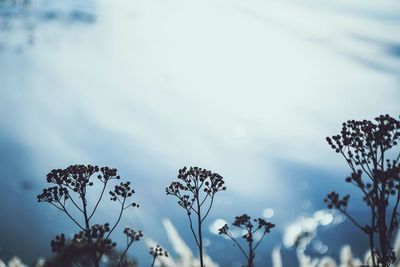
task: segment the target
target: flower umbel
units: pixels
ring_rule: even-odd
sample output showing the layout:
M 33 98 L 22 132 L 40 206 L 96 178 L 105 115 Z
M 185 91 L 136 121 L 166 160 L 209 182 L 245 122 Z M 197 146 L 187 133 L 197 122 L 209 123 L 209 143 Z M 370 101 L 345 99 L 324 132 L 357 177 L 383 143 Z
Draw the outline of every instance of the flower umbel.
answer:
M 102 200 L 110 181 L 121 179 L 115 168 L 93 166 L 94 165 L 72 165 L 64 169 L 55 169 L 47 174 L 47 182 L 54 185 L 44 189 L 42 193 L 37 196 L 38 202 L 46 202 L 52 205 L 67 215 L 67 216 L 80 230 L 71 241 L 67 241 L 64 234 L 58 235 L 51 243 L 52 251 L 58 254 L 64 254 L 69 258 L 68 253 L 80 253 L 83 251 L 89 255 L 91 263 L 81 263 L 84 265 L 93 264 L 97 267 L 103 255 L 111 251 L 116 245 L 109 237 L 121 220 L 123 212 L 130 207 L 139 207 L 136 203 L 129 201 L 135 192 L 129 181 L 115 185 L 113 190 L 109 191 L 111 201 L 118 202 L 120 206 L 115 223 L 111 227 L 109 223 L 102 224 L 92 224 L 93 217 Z M 90 187 L 94 186 L 95 182 L 101 183 L 101 191 L 97 199 L 94 203 L 89 203 L 87 195 Z M 131 244 L 127 243 L 127 250 Z M 71 212 L 72 208 L 76 212 Z M 77 212 L 79 216 L 74 216 Z M 97 179 L 92 177 L 97 176 Z
M 342 197 L 334 191 L 328 194 L 325 200 L 329 208 L 334 208 L 340 211 L 357 227 L 368 235 L 369 241 L 372 265 L 373 267 L 380 266 L 387 267 L 396 260 L 392 247 L 393 235 L 399 226 L 398 219 L 398 208 L 400 201 L 400 152 L 398 146 L 400 139 L 400 121 L 388 115 L 380 115 L 372 121 L 366 120 L 359 121 L 351 120 L 343 123 L 340 134 L 325 138 L 334 151 L 343 156 L 351 170 L 351 175 L 346 178 L 346 182 L 352 184 L 358 188 L 362 195 L 363 200 L 370 210 L 371 220 L 366 224 L 358 222 L 347 210 L 350 195 Z
M 275 224 L 268 222 L 261 218 L 253 219 L 252 221 L 251 217 L 246 214 L 242 214 L 244 215 L 236 216 L 234 221 L 232 225 L 241 229 L 244 230 L 244 234 L 241 237 L 244 239 L 248 246 L 247 252 L 234 236 L 230 233 L 228 224 L 226 224 L 219 229 L 219 234 L 228 236 L 237 246 L 246 259 L 247 261 L 247 267 L 254 267 L 255 251 L 261 242 L 264 238 L 266 234 L 270 233 L 271 229 L 275 227 Z M 255 243 L 254 236 L 259 230 L 262 234 L 261 238 Z
M 200 259 L 200 266 L 204 267 L 202 237 L 202 224 L 208 215 L 212 207 L 216 193 L 226 190 L 225 183 L 222 176 L 209 170 L 197 167 L 191 167 L 189 168 L 185 167 L 180 169 L 178 173 L 177 180 L 170 183 L 166 190 L 167 195 L 172 195 L 178 198 L 178 204 L 185 209 L 190 223 L 190 228 L 194 237 L 196 244 L 199 249 Z M 192 215 L 196 217 L 197 225 L 197 234 L 193 224 Z M 203 206 L 206 209 L 202 210 Z

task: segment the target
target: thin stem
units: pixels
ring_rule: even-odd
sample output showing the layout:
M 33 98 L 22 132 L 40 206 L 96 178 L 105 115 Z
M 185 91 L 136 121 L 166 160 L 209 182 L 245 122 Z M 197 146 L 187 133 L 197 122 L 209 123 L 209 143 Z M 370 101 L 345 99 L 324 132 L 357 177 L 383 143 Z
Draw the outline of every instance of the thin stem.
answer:
M 202 206 L 210 194 L 211 193 L 207 193 L 200 205 L 201 206 Z
M 256 249 L 259 245 L 265 236 L 267 232 L 265 230 L 262 236 L 255 246 L 254 247 L 253 251 L 257 250 Z
M 373 211 L 371 215 L 371 222 L 372 230 L 369 234 L 368 232 L 369 236 L 370 247 L 371 255 L 372 259 L 373 267 L 376 267 L 376 262 L 374 248 L 374 240 L 375 222 L 375 216 L 376 218 L 375 211 L 375 207 L 374 204 L 371 208 L 373 209 Z
M 397 163 L 400 159 L 400 152 L 399 155 L 398 155 L 396 160 L 394 161 L 394 165 L 397 164 Z
M 66 209 L 64 205 L 59 201 L 58 202 L 62 207 L 62 209 L 71 220 L 82 230 L 86 229 L 82 227 L 69 213 Z
M 153 256 L 153 260 L 151 266 L 152 267 L 154 267 L 155 261 L 157 256 Z
M 84 212 L 74 200 L 72 196 L 70 195 L 68 191 L 67 192 L 68 197 L 76 208 L 82 213 Z M 68 187 L 72 190 L 72 189 L 69 185 Z
M 373 267 L 377 267 L 375 258 L 374 245 L 373 237 L 373 233 L 370 233 L 369 236 L 370 250 L 372 261 L 372 265 Z
M 192 202 L 190 206 L 190 210 L 191 210 L 197 214 L 198 214 L 198 211 L 197 210 L 193 208 L 194 202 Z
M 190 228 L 193 235 L 195 239 L 196 244 L 199 248 L 199 243 L 197 237 L 197 236 L 194 229 L 193 224 L 191 217 L 192 216 L 188 214 L 188 216 L 190 224 Z
M 367 200 L 369 205 L 370 205 L 372 208 L 374 204 L 368 193 L 365 191 L 364 187 L 358 187 L 361 189 L 365 196 Z M 376 217 L 376 213 L 374 209 L 372 209 L 372 211 L 375 215 Z
M 232 236 L 230 235 L 232 234 L 227 233 L 226 235 L 234 242 L 239 249 L 246 259 L 248 262 L 249 258 L 247 254 L 244 250 L 243 248 L 236 239 Z
M 353 224 L 364 232 L 366 232 L 366 229 L 362 226 L 348 213 L 347 212 L 346 210 L 340 209 L 338 210 L 341 211 Z
M 125 257 L 125 256 L 127 253 L 127 252 L 132 244 L 133 244 L 134 240 L 131 240 L 129 244 L 128 244 L 120 258 L 119 262 L 118 263 L 117 267 L 121 267 L 120 266 L 122 262 Z
M 116 222 L 113 227 L 112 227 L 110 231 L 106 237 L 107 240 L 111 234 L 114 230 L 120 221 L 121 219 L 124 208 L 125 200 L 126 202 L 126 196 L 123 200 L 120 211 L 118 218 Z
M 249 233 L 251 241 L 249 243 L 249 252 L 248 263 L 248 267 L 253 267 L 254 252 L 253 249 L 253 242 L 252 238 L 253 239 L 251 230 L 250 229 Z
M 371 181 L 374 181 L 374 177 L 372 175 L 372 171 L 371 173 L 365 169 L 364 164 L 359 163 L 361 164 L 360 165 L 362 169 L 364 172 L 365 173 L 367 174 Z M 367 163 L 366 165 L 368 166 L 368 170 L 369 169 L 369 165 Z
M 399 189 L 397 195 L 396 203 L 393 209 L 391 219 L 389 230 L 389 234 L 387 239 L 387 243 L 390 244 L 391 242 L 392 234 L 394 230 L 395 224 L 395 220 L 397 217 L 397 211 L 400 200 L 400 194 Z
M 203 258 L 203 251 L 202 232 L 202 221 L 199 198 L 199 190 L 197 187 L 196 192 L 196 200 L 198 213 L 197 213 L 198 231 L 198 237 L 199 245 L 198 243 L 200 262 L 200 267 L 204 267 Z
M 106 188 L 107 182 L 108 181 L 107 179 L 104 183 L 100 196 L 92 212 L 89 217 L 89 219 L 91 219 L 95 212 L 102 198 Z
M 214 197 L 214 193 L 211 197 L 211 201 L 207 211 L 203 218 L 202 217 L 201 222 L 203 222 L 208 215 L 210 211 L 213 204 Z
M 83 212 L 85 223 L 86 230 L 90 229 L 90 223 L 87 212 L 87 208 L 86 191 L 86 186 L 82 191 L 80 195 L 81 195 L 82 204 L 83 208 Z M 101 255 L 98 257 L 96 251 L 93 251 L 93 255 L 92 256 L 94 263 L 95 267 L 99 267 L 99 262 Z M 91 239 L 89 239 L 89 243 L 92 244 Z
M 56 205 L 52 202 L 48 201 L 48 203 L 49 203 L 58 209 L 62 211 L 65 211 L 63 209 Z

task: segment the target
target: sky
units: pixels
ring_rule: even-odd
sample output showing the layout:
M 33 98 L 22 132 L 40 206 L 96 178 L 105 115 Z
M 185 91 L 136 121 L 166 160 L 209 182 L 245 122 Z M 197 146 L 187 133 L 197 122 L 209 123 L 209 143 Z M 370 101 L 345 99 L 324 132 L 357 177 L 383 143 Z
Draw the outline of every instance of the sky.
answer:
M 272 219 L 281 226 L 276 232 L 272 243 L 279 243 L 287 225 L 300 216 L 310 215 L 323 208 L 322 197 L 333 187 L 347 189 L 342 180 L 349 172 L 344 161 L 325 143 L 325 137 L 340 132 L 341 123 L 349 119 L 371 119 L 380 114 L 399 115 L 400 31 L 400 4 L 393 0 L 384 1 L 240 0 L 194 0 L 38 1 L 32 0 L 30 5 L 11 6 L 5 1 L 0 1 L 0 146 L 2 150 L 0 164 L 0 209 L 7 217 L 3 223 L 6 243 L 1 244 L 0 255 L 23 254 L 30 260 L 47 250 L 38 248 L 29 254 L 26 247 L 18 250 L 6 242 L 19 241 L 18 231 L 29 234 L 32 228 L 42 228 L 42 245 L 68 227 L 63 217 L 44 205 L 35 204 L 35 197 L 45 185 L 45 176 L 50 170 L 80 163 L 116 167 L 124 178 L 132 181 L 142 208 L 125 218 L 123 223 L 144 228 L 154 239 L 165 240 L 161 219 L 172 216 L 189 243 L 191 237 L 186 227 L 185 214 L 163 191 L 182 166 L 199 166 L 218 172 L 225 178 L 228 190 L 220 195 L 210 219 L 230 220 L 244 211 L 260 217 L 267 208 L 275 210 Z M 105 219 L 113 215 L 116 207 L 106 205 L 100 212 Z M 25 225 L 28 219 L 33 226 Z

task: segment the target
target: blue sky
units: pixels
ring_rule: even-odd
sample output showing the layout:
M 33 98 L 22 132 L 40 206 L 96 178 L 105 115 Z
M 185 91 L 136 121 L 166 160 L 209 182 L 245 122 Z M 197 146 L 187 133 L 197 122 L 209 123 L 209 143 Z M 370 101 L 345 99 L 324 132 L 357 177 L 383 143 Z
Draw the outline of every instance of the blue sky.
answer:
M 220 197 L 216 205 L 228 219 L 240 212 L 233 204 L 238 201 L 247 209 L 260 214 L 265 208 L 273 207 L 283 226 L 296 217 L 297 210 L 286 208 L 309 198 L 307 189 L 298 191 L 292 177 L 301 177 L 306 185 L 320 175 L 321 189 L 340 184 L 347 173 L 345 162 L 328 147 L 323 138 L 339 131 L 341 123 L 348 119 L 364 119 L 387 113 L 395 117 L 399 115 L 400 30 L 400 5 L 395 1 L 376 2 L 372 1 L 247 1 L 235 0 L 199 1 L 159 0 L 119 1 L 58 2 L 36 1 L 19 16 L 7 17 L 6 12 L 14 9 L 0 6 L 2 20 L 7 27 L 0 31 L 0 85 L 2 93 L 0 100 L 1 185 L 2 195 L 1 210 L 7 210 L 12 203 L 18 203 L 25 212 L 13 214 L 13 220 L 37 220 L 33 214 L 52 213 L 47 221 L 60 223 L 63 219 L 30 200 L 45 186 L 44 177 L 49 170 L 77 163 L 88 163 L 119 168 L 121 176 L 131 180 L 136 188 L 138 201 L 148 206 L 125 219 L 124 223 L 146 227 L 155 237 L 164 235 L 159 228 L 163 217 L 181 212 L 172 200 L 164 196 L 164 188 L 182 166 L 198 165 L 220 173 L 226 178 L 228 192 Z M 318 199 L 313 199 L 315 208 L 322 208 Z M 102 214 L 112 213 L 112 207 L 106 207 Z M 54 226 L 52 234 L 64 231 Z M 325 194 L 317 190 L 313 197 Z

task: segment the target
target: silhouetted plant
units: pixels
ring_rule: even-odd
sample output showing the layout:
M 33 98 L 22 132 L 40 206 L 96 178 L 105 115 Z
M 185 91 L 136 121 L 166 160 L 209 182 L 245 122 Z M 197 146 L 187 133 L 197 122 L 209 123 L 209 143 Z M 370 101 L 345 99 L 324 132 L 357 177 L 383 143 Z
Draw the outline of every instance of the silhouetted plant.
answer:
M 130 187 L 130 182 L 121 182 L 114 186 L 113 190 L 109 191 L 110 200 L 119 203 L 120 207 L 117 219 L 111 228 L 110 223 L 100 224 L 93 224 L 92 219 L 105 193 L 110 181 L 120 179 L 116 168 L 101 167 L 89 165 L 72 165 L 64 169 L 53 169 L 47 176 L 47 182 L 55 185 L 43 190 L 42 194 L 37 196 L 38 202 L 48 202 L 59 210 L 66 214 L 69 219 L 81 230 L 79 233 L 75 234 L 72 240 L 67 241 L 64 234 L 59 235 L 51 243 L 52 251 L 60 255 L 76 251 L 82 251 L 84 255 L 89 255 L 90 259 L 85 259 L 83 265 L 87 266 L 89 261 L 97 267 L 103 255 L 111 251 L 117 245 L 109 237 L 120 222 L 124 210 L 130 207 L 140 207 L 135 203 L 129 202 L 129 198 L 135 193 L 134 189 Z M 92 176 L 97 174 L 97 181 L 102 184 L 101 192 L 96 201 L 93 205 L 89 205 L 87 193 L 89 188 L 94 185 Z M 119 264 L 129 248 L 131 244 L 129 244 L 122 256 Z M 77 212 L 81 216 L 73 216 Z M 65 248 L 69 248 L 68 252 Z
M 160 245 L 156 245 L 156 247 L 150 247 L 150 252 L 149 250 L 150 256 L 151 254 L 153 258 L 152 262 L 151 267 L 154 267 L 155 262 L 157 257 L 168 257 L 168 255 L 167 251 L 164 250 Z
M 178 204 L 185 209 L 189 220 L 191 230 L 197 246 L 199 250 L 200 266 L 204 267 L 203 252 L 202 224 L 208 215 L 212 207 L 214 199 L 216 193 L 220 191 L 226 190 L 222 176 L 218 174 L 202 168 L 195 167 L 194 167 L 180 169 L 177 177 L 178 181 L 173 181 L 166 189 L 167 195 L 172 195 L 178 198 Z M 193 224 L 192 215 L 195 215 L 197 222 L 197 234 Z M 201 209 L 205 206 L 205 212 Z
M 82 266 L 92 266 L 93 264 L 91 257 L 93 249 L 88 244 L 82 243 L 77 244 L 67 240 L 61 254 L 57 254 L 51 259 L 46 260 L 43 265 L 45 267 L 59 267 Z M 102 261 L 101 266 L 116 267 L 135 267 L 137 266 L 136 262 L 132 259 L 128 259 L 126 255 L 124 256 L 114 247 L 104 254 Z M 120 263 L 121 258 L 123 258 L 123 262 Z
M 229 230 L 229 226 L 226 224 L 221 228 L 219 230 L 219 234 L 228 236 L 234 243 L 239 249 L 246 259 L 247 261 L 247 267 L 254 267 L 255 251 L 268 232 L 269 234 L 271 230 L 275 225 L 260 218 L 252 220 L 250 216 L 245 214 L 236 217 L 232 225 L 238 227 L 245 232 L 240 236 L 244 239 L 248 246 L 247 252 Z M 262 232 L 262 234 L 258 241 L 257 240 L 255 244 L 255 236 L 258 231 Z
M 370 223 L 365 225 L 358 222 L 352 215 L 347 212 L 350 195 L 342 197 L 334 191 L 328 194 L 325 200 L 329 208 L 334 208 L 339 210 L 360 229 L 368 235 L 371 254 L 372 266 L 381 266 L 386 267 L 395 261 L 395 254 L 392 248 L 392 241 L 393 235 L 399 226 L 398 219 L 398 208 L 400 200 L 400 153 L 396 150 L 400 137 L 400 121 L 393 118 L 388 115 L 381 115 L 372 121 L 366 120 L 360 121 L 350 120 L 344 123 L 340 134 L 326 138 L 330 146 L 344 157 L 352 172 L 350 176 L 346 178 L 346 182 L 350 183 L 359 188 L 363 195 L 363 200 L 370 209 L 371 213 Z
M 119 265 L 120 267 L 121 263 L 127 263 L 127 258 L 125 257 L 127 252 L 134 242 L 136 242 L 140 240 L 143 236 L 142 230 L 137 232 L 133 230 L 128 227 L 127 226 L 124 230 L 124 234 L 126 235 L 126 247 L 122 254 L 118 263 L 118 267 Z

